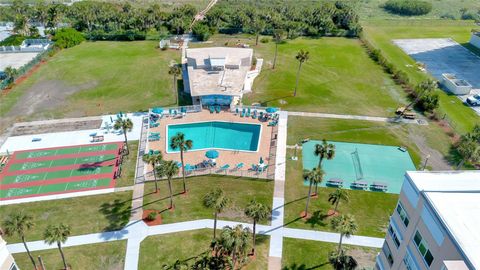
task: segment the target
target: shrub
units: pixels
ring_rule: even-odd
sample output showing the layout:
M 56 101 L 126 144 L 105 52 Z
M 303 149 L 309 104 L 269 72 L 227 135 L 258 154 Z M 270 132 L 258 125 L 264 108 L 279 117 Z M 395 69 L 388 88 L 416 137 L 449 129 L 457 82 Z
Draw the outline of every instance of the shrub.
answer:
M 83 34 L 72 28 L 61 28 L 56 31 L 54 36 L 52 40 L 55 42 L 55 46 L 62 49 L 64 48 L 68 48 L 73 47 L 79 44 L 85 40 Z
M 149 221 L 153 221 L 155 220 L 157 216 L 157 212 L 152 212 L 148 214 L 147 219 Z
M 260 39 L 260 42 L 263 43 L 269 43 L 270 39 L 271 38 L 264 37 Z
M 383 6 L 384 9 L 392 13 L 400 15 L 409 16 L 415 16 L 428 14 L 432 9 L 432 4 L 428 2 L 420 0 L 388 0 Z
M 207 41 L 211 35 L 211 33 L 209 28 L 207 25 L 200 23 L 198 23 L 193 26 L 192 31 L 193 35 L 196 36 L 197 40 L 202 41 Z
M 476 14 L 472 12 L 466 12 L 462 14 L 461 17 L 462 20 L 477 20 L 479 19 L 479 15 Z
M 0 41 L 0 46 L 17 46 L 21 45 L 21 44 L 27 37 L 20 35 L 12 35 L 6 38 L 2 41 Z
M 456 19 L 455 15 L 448 13 L 444 13 L 446 14 L 442 14 L 440 17 L 441 19 L 445 19 L 454 20 Z

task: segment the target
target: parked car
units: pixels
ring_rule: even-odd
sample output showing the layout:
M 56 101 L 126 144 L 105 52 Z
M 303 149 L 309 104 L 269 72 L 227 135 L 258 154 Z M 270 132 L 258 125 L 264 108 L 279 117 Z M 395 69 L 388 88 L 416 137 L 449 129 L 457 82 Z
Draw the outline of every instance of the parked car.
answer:
M 471 106 L 480 106 L 480 94 L 474 94 L 476 95 L 470 96 L 466 99 L 467 104 L 469 104 Z

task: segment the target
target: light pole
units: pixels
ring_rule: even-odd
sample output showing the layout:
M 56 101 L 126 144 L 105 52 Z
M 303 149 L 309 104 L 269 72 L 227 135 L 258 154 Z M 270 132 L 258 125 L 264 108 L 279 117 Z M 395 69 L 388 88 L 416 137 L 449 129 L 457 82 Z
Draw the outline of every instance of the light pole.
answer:
M 430 158 L 430 154 L 429 153 L 426 157 L 423 167 L 423 169 L 421 170 L 425 170 L 429 159 Z
M 295 144 L 294 153 L 293 157 L 292 155 L 292 160 L 296 160 L 294 161 L 298 160 L 297 153 L 298 144 Z

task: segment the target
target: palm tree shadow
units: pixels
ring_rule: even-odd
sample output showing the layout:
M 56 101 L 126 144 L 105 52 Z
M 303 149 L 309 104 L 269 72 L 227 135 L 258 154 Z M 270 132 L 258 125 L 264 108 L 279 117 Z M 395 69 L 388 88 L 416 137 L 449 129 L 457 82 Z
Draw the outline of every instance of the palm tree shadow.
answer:
M 264 107 L 268 106 L 268 103 L 271 102 L 277 101 L 283 99 L 291 97 L 293 97 L 293 95 L 288 95 L 280 97 L 279 97 L 267 100 L 259 101 L 260 105 Z
M 324 226 L 328 225 L 324 222 L 328 215 L 323 213 L 321 210 L 317 210 L 319 211 L 315 211 L 309 219 L 304 223 L 309 224 L 310 224 L 311 228 L 313 228 L 317 225 L 320 226 Z
M 117 199 L 112 202 L 103 203 L 100 207 L 99 212 L 103 214 L 107 219 L 109 223 L 104 229 L 104 231 L 111 231 L 118 230 L 124 227 L 128 222 L 130 217 L 131 211 L 131 207 L 130 200 L 122 201 Z

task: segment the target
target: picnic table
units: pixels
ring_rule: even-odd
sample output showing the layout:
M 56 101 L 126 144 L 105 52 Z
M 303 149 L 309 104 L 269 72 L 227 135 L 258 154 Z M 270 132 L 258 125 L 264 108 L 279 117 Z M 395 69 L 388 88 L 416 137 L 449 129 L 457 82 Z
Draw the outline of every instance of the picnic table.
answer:
M 384 182 L 373 182 L 373 185 L 372 183 L 371 188 L 375 190 L 384 191 L 384 192 L 388 190 L 388 184 Z
M 351 183 L 351 187 L 356 188 L 363 189 L 367 189 L 368 187 L 368 183 L 365 181 L 355 181 Z
M 345 182 L 341 179 L 337 178 L 332 178 L 327 181 L 327 185 L 339 187 L 342 187 L 343 186 L 343 182 Z
M 104 141 L 104 136 L 102 135 L 97 136 L 96 134 L 96 136 L 92 136 L 92 141 L 90 142 L 100 142 Z

